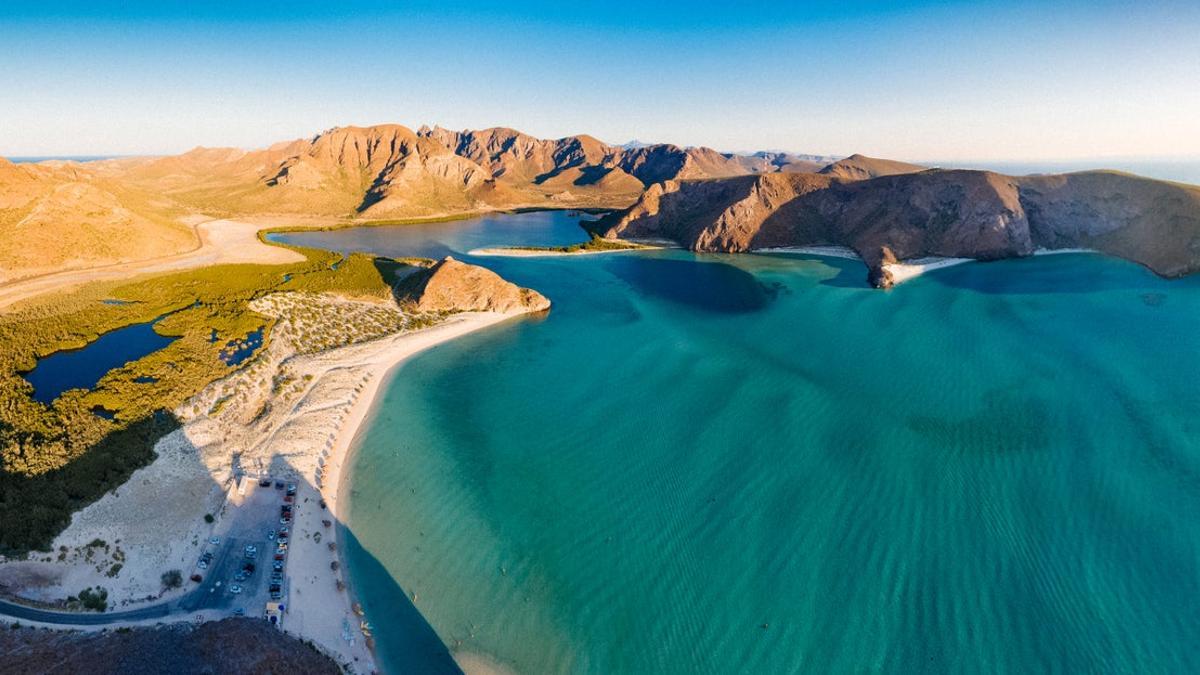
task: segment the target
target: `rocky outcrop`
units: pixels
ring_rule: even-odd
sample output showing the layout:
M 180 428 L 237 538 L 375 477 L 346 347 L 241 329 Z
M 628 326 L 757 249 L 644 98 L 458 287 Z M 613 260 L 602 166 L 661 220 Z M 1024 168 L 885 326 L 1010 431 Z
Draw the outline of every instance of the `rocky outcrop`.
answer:
M 4 672 L 21 673 L 240 673 L 325 673 L 336 675 L 342 671 L 338 664 L 312 647 L 259 619 L 233 618 L 197 625 L 182 623 L 153 627 L 123 628 L 115 631 L 69 632 L 26 627 L 0 630 L 0 652 Z
M 1011 177 L 984 171 L 931 170 L 851 181 L 828 175 L 770 174 L 717 181 L 674 181 L 651 187 L 634 206 L 605 220 L 606 236 L 630 239 L 671 239 L 692 250 L 733 252 L 784 246 L 839 245 L 855 249 L 867 264 L 869 282 L 882 288 L 891 285 L 884 263 L 926 256 L 969 257 L 984 260 L 1028 255 L 1038 248 L 1092 248 L 1136 261 L 1165 276 L 1178 276 L 1200 270 L 1200 188 L 1109 172 L 1092 172 L 1054 176 Z
M 396 297 L 400 302 L 418 311 L 439 312 L 472 311 L 486 311 L 517 314 L 543 311 L 550 308 L 550 301 L 535 290 L 519 287 L 485 268 L 460 262 L 451 257 L 447 257 L 437 263 L 409 274 L 396 286 Z

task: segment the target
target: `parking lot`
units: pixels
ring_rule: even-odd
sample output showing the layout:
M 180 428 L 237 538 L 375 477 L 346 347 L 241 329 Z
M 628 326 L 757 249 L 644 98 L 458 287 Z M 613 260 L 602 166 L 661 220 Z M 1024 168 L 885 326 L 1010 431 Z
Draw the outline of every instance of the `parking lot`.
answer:
M 243 477 L 240 485 L 231 492 L 210 540 L 205 545 L 195 565 L 187 574 L 201 577 L 199 598 L 189 610 L 218 609 L 254 617 L 262 617 L 267 602 L 274 599 L 286 605 L 288 588 L 286 569 L 292 522 L 282 511 L 293 508 L 292 484 L 283 481 Z

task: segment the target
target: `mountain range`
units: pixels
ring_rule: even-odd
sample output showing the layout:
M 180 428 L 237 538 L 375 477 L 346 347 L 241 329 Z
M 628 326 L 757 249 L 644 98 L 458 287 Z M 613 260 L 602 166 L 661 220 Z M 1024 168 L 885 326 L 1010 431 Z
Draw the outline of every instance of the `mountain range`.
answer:
M 56 270 L 164 256 L 196 247 L 196 240 L 180 216 L 265 218 L 289 223 L 302 216 L 330 223 L 425 218 L 516 208 L 617 208 L 604 222 L 608 237 L 669 239 L 696 251 L 739 251 L 765 247 L 834 244 L 853 247 L 867 262 L 872 283 L 887 286 L 886 261 L 932 255 L 990 258 L 1025 255 L 1040 247 L 1088 246 L 1134 259 L 1167 276 L 1195 271 L 1200 257 L 1200 188 L 1109 172 L 1017 177 L 981 171 L 928 169 L 908 163 L 853 155 L 842 159 L 776 152 L 724 153 L 708 148 L 636 143 L 612 146 L 586 134 L 543 140 L 510 128 L 453 131 L 439 127 L 410 128 L 390 124 L 367 127 L 341 127 L 260 149 L 198 148 L 176 156 L 122 158 L 84 163 L 55 161 L 16 165 L 0 158 L 0 282 Z

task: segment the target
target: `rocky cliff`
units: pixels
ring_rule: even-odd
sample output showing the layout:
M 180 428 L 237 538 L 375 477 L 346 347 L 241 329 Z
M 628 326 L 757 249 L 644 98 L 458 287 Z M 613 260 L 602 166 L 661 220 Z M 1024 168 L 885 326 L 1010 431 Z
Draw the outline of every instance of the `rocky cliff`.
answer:
M 1111 172 L 1090 172 L 1052 176 L 1011 177 L 984 171 L 928 170 L 857 180 L 842 179 L 830 174 L 772 174 L 711 181 L 671 181 L 651 187 L 634 206 L 606 220 L 606 236 L 633 239 L 670 239 L 692 250 L 733 252 L 780 246 L 841 245 L 855 249 L 867 263 L 870 283 L 884 288 L 892 283 L 883 263 L 926 256 L 969 257 L 983 260 L 1029 255 L 1037 248 L 1092 248 L 1141 263 L 1163 276 L 1178 276 L 1200 270 L 1200 188 Z
M 460 262 L 450 256 L 436 263 L 408 274 L 396 287 L 396 298 L 403 304 L 408 304 L 418 311 L 487 311 L 516 314 L 543 311 L 550 308 L 550 301 L 534 290 L 519 287 L 485 268 Z

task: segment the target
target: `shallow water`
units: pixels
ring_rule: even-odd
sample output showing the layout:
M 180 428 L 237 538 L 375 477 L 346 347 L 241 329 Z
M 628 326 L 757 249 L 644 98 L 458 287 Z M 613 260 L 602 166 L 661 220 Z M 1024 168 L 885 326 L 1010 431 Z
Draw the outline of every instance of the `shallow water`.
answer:
M 1036 671 L 1177 672 L 1200 669 L 1194 646 L 1200 638 L 1200 395 L 1200 280 L 1163 281 L 1135 265 L 1094 255 L 1068 255 L 944 268 L 885 293 L 864 287 L 865 270 L 855 261 L 787 255 L 704 256 L 674 251 L 565 258 L 487 258 L 476 261 L 547 295 L 556 304 L 546 318 L 519 320 L 436 348 L 404 364 L 386 390 L 375 418 L 358 438 L 349 504 L 349 569 L 375 630 L 384 666 L 399 673 L 445 667 L 408 600 L 451 649 L 484 654 L 521 672 L 1019 672 Z M 433 232 L 394 227 L 288 236 L 297 243 L 404 255 L 555 238 L 574 226 L 561 214 L 524 214 L 520 241 L 479 234 L 505 224 L 446 223 Z

